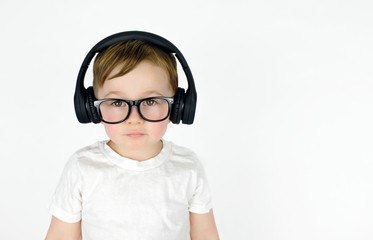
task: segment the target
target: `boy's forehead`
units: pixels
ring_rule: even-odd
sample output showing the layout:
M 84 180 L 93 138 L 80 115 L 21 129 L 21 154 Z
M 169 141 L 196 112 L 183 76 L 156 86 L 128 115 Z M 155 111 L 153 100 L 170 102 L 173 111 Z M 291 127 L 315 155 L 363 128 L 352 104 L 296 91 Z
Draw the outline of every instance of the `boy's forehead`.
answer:
M 167 70 L 161 66 L 156 64 L 153 62 L 149 60 L 145 59 L 138 63 L 133 69 L 128 72 L 126 70 L 126 74 L 132 73 L 135 72 L 144 72 L 148 73 L 153 74 L 161 72 L 166 75 L 168 76 Z M 114 67 L 112 71 L 111 71 L 106 79 L 111 79 L 114 77 L 115 77 L 122 72 L 123 72 L 123 68 L 126 68 L 126 62 L 122 62 Z
M 114 76 L 120 73 L 122 68 L 123 68 L 124 64 L 125 63 L 120 63 L 122 64 L 119 64 L 115 67 L 113 69 L 109 74 L 106 80 L 112 79 Z
M 129 98 L 137 99 L 152 96 L 163 96 L 172 97 L 172 88 L 170 82 L 169 77 L 166 71 L 162 68 L 155 65 L 144 62 L 141 63 L 134 69 L 128 73 L 114 78 L 108 79 L 104 82 L 103 86 L 99 88 L 99 98 L 117 97 L 118 98 L 126 98 L 130 100 Z M 117 69 L 112 70 L 115 77 L 115 70 L 118 73 Z

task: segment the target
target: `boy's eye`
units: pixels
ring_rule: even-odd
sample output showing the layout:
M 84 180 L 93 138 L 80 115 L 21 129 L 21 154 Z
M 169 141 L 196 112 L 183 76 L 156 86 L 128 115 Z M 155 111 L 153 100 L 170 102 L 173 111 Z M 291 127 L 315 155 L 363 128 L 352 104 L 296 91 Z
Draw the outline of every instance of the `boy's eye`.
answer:
M 115 107 L 123 107 L 125 104 L 125 102 L 118 100 L 114 101 L 113 100 L 112 105 Z
M 149 100 L 145 100 L 144 103 L 146 106 L 152 106 L 156 104 L 156 101 L 153 99 L 147 99 Z

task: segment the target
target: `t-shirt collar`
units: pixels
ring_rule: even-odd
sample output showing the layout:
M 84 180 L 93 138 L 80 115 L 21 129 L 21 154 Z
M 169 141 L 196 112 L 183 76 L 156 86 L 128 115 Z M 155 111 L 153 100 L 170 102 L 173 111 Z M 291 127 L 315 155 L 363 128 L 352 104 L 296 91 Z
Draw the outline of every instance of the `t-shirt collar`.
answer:
M 120 155 L 106 144 L 110 141 L 108 140 L 100 142 L 100 148 L 107 157 L 108 157 L 109 161 L 120 167 L 128 170 L 137 171 L 145 171 L 159 166 L 164 163 L 164 162 L 167 158 L 171 150 L 171 143 L 162 139 L 163 145 L 163 147 L 160 153 L 156 156 L 150 159 L 142 161 L 133 160 L 128 158 L 123 157 Z

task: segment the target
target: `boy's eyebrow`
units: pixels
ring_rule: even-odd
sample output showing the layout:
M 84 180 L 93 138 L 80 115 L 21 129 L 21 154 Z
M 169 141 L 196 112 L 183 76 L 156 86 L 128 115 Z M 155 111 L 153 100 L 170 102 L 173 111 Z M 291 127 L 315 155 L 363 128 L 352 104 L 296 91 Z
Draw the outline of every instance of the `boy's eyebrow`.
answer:
M 159 96 L 163 95 L 159 92 L 154 90 L 150 90 L 143 93 L 144 96 L 155 95 Z
M 123 94 L 119 91 L 112 91 L 108 92 L 108 93 L 104 95 L 104 98 L 108 97 L 109 95 L 113 95 L 120 96 Z

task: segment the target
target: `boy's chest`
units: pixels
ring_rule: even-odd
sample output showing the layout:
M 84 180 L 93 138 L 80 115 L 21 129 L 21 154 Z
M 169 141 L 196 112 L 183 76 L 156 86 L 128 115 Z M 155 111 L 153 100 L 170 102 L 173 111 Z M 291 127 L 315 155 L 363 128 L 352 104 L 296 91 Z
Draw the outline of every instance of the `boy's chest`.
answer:
M 85 176 L 82 192 L 83 207 L 82 212 L 82 218 L 88 221 L 117 222 L 123 223 L 123 227 L 136 227 L 138 223 L 154 225 L 154 223 L 159 223 L 161 227 L 168 222 L 178 223 L 187 221 L 189 216 L 188 205 L 188 201 L 192 197 L 195 187 L 193 174 L 187 171 L 162 171 L 162 169 L 156 169 L 151 171 L 137 172 L 122 171 L 122 169 L 112 168 Z

